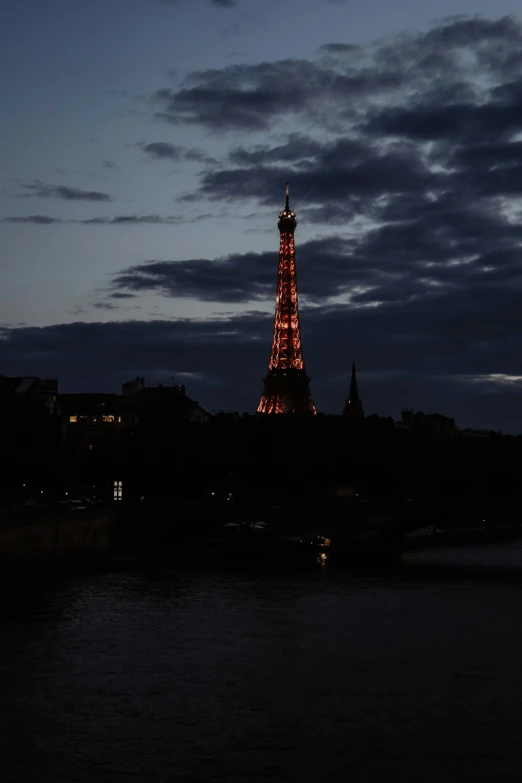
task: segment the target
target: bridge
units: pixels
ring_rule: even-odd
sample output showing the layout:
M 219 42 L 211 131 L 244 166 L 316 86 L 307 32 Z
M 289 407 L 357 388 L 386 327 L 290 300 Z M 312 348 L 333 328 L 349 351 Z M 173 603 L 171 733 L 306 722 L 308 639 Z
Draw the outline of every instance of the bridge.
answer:
M 341 502 L 318 498 L 315 502 L 281 502 L 272 504 L 248 502 L 234 502 L 212 507 L 206 504 L 156 510 L 156 514 L 142 507 L 142 516 L 135 530 L 160 548 L 163 544 L 172 552 L 182 549 L 195 555 L 213 551 L 217 558 L 240 559 L 308 549 L 321 549 L 319 538 L 328 539 L 330 556 L 353 560 L 384 560 L 399 556 L 406 536 L 429 526 L 449 530 L 465 526 L 490 528 L 495 534 L 502 526 L 520 531 L 520 497 L 475 497 L 438 495 L 409 498 L 388 497 L 370 498 L 355 498 Z M 254 523 L 261 520 L 266 523 L 268 532 L 254 532 Z

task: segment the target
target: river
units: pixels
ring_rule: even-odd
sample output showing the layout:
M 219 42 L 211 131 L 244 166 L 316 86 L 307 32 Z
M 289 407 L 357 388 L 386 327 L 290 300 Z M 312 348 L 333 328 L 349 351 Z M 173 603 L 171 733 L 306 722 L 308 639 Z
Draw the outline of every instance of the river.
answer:
M 522 545 L 408 553 L 402 569 L 386 574 L 340 572 L 328 566 L 268 573 L 187 571 L 96 575 L 2 590 L 0 661 L 0 778 L 1 782 L 173 781 L 184 783 L 223 781 L 398 781 L 519 781 L 522 767 L 521 717 L 522 713 Z

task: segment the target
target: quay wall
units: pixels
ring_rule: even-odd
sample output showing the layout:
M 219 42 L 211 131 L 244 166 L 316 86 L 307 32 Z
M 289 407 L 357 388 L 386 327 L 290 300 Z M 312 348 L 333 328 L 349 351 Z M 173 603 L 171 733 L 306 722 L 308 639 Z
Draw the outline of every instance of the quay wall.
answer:
M 113 525 L 110 514 L 85 515 L 77 513 L 67 518 L 48 518 L 43 520 L 31 519 L 10 522 L 4 519 L 0 528 L 0 557 L 19 556 L 32 556 L 42 554 L 81 551 L 94 551 L 107 549 L 111 544 Z

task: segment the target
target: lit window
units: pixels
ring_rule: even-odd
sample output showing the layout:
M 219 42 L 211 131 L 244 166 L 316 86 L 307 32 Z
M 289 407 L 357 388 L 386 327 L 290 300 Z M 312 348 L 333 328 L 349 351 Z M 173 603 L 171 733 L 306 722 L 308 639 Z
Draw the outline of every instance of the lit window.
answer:
M 121 501 L 122 499 L 122 481 L 114 481 L 114 485 L 113 496 L 115 501 Z
M 118 423 L 121 423 L 122 421 L 122 417 L 120 414 L 118 417 Z
M 80 415 L 79 418 L 81 421 L 85 421 L 88 420 L 88 416 L 86 415 Z
M 76 415 L 70 415 L 69 420 L 70 423 L 77 423 L 78 419 L 78 416 Z
M 89 450 L 92 450 L 93 447 L 92 444 L 89 444 Z
M 113 416 L 115 415 L 104 415 L 103 418 L 103 422 L 106 423 L 110 423 L 114 422 L 115 417 Z
M 92 417 L 92 422 L 95 423 L 96 423 L 97 419 L 97 417 L 95 416 Z

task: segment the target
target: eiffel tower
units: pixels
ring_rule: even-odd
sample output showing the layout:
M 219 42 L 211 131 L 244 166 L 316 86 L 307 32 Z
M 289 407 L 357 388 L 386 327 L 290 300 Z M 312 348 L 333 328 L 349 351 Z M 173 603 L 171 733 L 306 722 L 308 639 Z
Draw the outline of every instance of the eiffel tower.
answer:
M 306 374 L 301 343 L 299 320 L 294 239 L 294 233 L 297 223 L 295 213 L 291 211 L 289 204 L 289 186 L 286 182 L 286 201 L 284 210 L 280 213 L 278 224 L 280 236 L 277 293 L 271 356 L 267 375 L 264 379 L 264 388 L 257 412 L 265 414 L 292 413 L 302 413 L 315 414 L 316 410 L 309 387 L 310 378 Z

